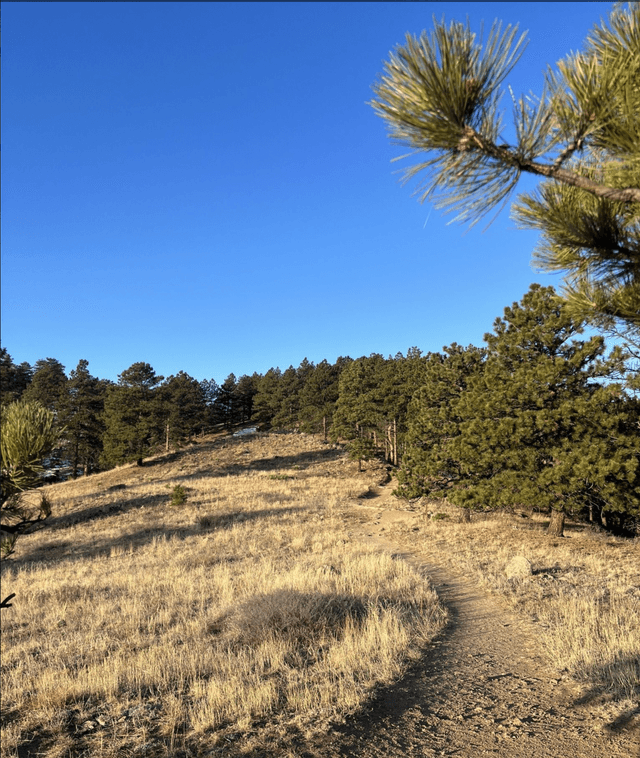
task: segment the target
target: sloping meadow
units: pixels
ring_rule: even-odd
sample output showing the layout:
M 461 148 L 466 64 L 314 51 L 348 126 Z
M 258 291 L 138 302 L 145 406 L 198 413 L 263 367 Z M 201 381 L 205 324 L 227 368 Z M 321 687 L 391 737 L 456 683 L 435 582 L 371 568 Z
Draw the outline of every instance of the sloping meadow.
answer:
M 17 594 L 12 608 L 2 612 L 3 758 L 20 754 L 79 756 L 152 755 L 278 754 L 358 709 L 377 686 L 398 679 L 410 659 L 442 628 L 446 616 L 427 580 L 402 561 L 350 542 L 339 517 L 342 502 L 362 488 L 362 480 L 338 452 L 304 435 L 258 435 L 252 439 L 211 441 L 181 453 L 157 458 L 141 469 L 129 467 L 48 488 L 53 505 L 52 522 L 42 531 L 19 541 L 14 560 L 3 568 L 3 588 Z M 186 503 L 171 506 L 175 485 L 185 488 Z

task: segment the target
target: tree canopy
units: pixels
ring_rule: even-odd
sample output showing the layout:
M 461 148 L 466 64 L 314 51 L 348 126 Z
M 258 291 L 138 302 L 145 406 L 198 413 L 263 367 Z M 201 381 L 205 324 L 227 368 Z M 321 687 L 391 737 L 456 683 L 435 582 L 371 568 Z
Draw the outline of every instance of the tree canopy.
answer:
M 640 514 L 640 446 L 637 433 L 639 403 L 627 396 L 622 384 L 603 381 L 624 368 L 624 353 L 617 347 L 606 357 L 602 336 L 580 341 L 581 324 L 574 321 L 553 289 L 533 285 L 520 303 L 513 303 L 494 324 L 494 332 L 485 335 L 486 349 L 450 347 L 444 356 L 431 358 L 424 387 L 417 392 L 410 410 L 409 452 L 403 462 L 400 491 L 410 496 L 428 494 L 476 510 L 510 507 L 538 508 L 556 515 L 554 526 L 561 535 L 564 514 L 592 508 L 615 515 L 621 523 Z
M 466 23 L 435 21 L 432 34 L 407 35 L 405 46 L 398 46 L 385 65 L 385 73 L 373 86 L 376 97 L 370 104 L 386 122 L 393 141 L 407 148 L 424 159 L 405 170 L 405 179 L 421 178 L 416 192 L 422 201 L 432 199 L 437 207 L 457 212 L 456 220 L 473 224 L 509 198 L 523 173 L 538 175 L 543 180 L 535 191 L 521 195 L 513 208 L 516 221 L 523 227 L 541 230 L 541 239 L 534 260 L 543 270 L 566 272 L 564 295 L 576 316 L 606 326 L 620 320 L 640 331 L 640 74 L 640 4 L 615 5 L 607 19 L 593 29 L 580 53 L 571 54 L 547 71 L 540 96 L 512 96 L 515 136 L 511 143 L 505 141 L 499 103 L 504 91 L 505 80 L 525 50 L 525 35 L 518 36 L 517 28 L 494 23 L 484 44 Z

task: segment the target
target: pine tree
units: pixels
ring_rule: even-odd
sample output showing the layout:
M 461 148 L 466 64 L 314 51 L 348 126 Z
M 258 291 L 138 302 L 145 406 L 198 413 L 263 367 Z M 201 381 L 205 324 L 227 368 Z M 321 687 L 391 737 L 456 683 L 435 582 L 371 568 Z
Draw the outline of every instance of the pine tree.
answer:
M 165 423 L 168 428 L 164 443 L 173 444 L 180 444 L 202 431 L 205 425 L 206 400 L 205 391 L 202 384 L 181 370 L 177 375 L 169 377 L 162 386 L 165 408 L 164 412 Z
M 244 375 L 238 379 L 235 392 L 236 396 L 236 413 L 237 423 L 244 423 L 251 420 L 253 412 L 253 403 L 257 390 L 259 375 L 255 372 L 252 376 Z
M 444 353 L 434 353 L 429 356 L 424 367 L 423 384 L 415 393 L 408 408 L 407 450 L 402 459 L 402 465 L 398 475 L 399 487 L 396 494 L 406 497 L 417 497 L 427 493 L 431 498 L 446 497 L 452 487 L 460 478 L 460 463 L 452 455 L 447 444 L 460 435 L 461 418 L 457 409 L 461 395 L 467 391 L 470 378 L 482 373 L 486 351 L 471 345 L 465 348 L 454 342 L 451 346 L 443 348 Z
M 47 358 L 43 360 L 38 360 L 35 365 L 31 382 L 24 393 L 24 398 L 30 402 L 36 402 L 57 414 L 65 398 L 67 387 L 67 377 L 65 373 L 65 368 L 57 359 Z
M 16 366 L 6 348 L 0 348 L 0 405 L 7 405 L 21 398 L 31 381 L 32 375 L 32 370 L 29 364 L 25 362 Z
M 140 465 L 153 448 L 160 445 L 164 440 L 165 426 L 165 409 L 158 386 L 163 380 L 148 363 L 138 362 L 121 373 L 118 378 L 118 384 L 109 388 L 105 401 L 104 419 L 106 427 L 104 439 L 103 460 L 107 466 L 114 466 L 126 462 L 135 460 Z
M 308 375 L 299 395 L 299 418 L 302 431 L 314 433 L 322 433 L 326 442 L 328 436 L 328 432 L 331 427 L 339 391 L 339 380 L 341 368 L 344 364 L 345 359 L 339 358 L 335 365 L 330 365 L 326 359 L 316 365 Z
M 417 347 L 411 347 L 405 357 L 401 352 L 386 362 L 382 388 L 384 400 L 385 434 L 385 455 L 387 460 L 397 466 L 403 453 L 407 427 L 407 410 L 410 402 L 415 393 L 424 383 L 424 372 L 427 359 Z
M 358 460 L 360 469 L 363 460 L 367 460 L 375 454 L 379 441 L 383 438 L 385 426 L 384 393 L 383 386 L 386 367 L 385 359 L 379 354 L 359 358 L 345 367 L 340 376 L 339 385 L 339 394 L 333 419 L 332 439 L 342 438 L 349 441 L 348 445 L 351 457 Z
M 407 34 L 406 45 L 398 47 L 385 67 L 385 75 L 373 86 L 377 98 L 370 103 L 389 127 L 392 140 L 424 156 L 424 160 L 406 170 L 405 178 L 424 177 L 417 191 L 421 200 L 434 199 L 437 207 L 458 212 L 457 220 L 475 222 L 508 199 L 524 172 L 542 178 L 539 190 L 521 196 L 513 211 L 520 225 L 543 232 L 535 261 L 545 270 L 566 272 L 565 296 L 576 317 L 626 323 L 640 331 L 640 47 L 640 4 L 615 5 L 607 22 L 594 28 L 581 52 L 569 56 L 547 72 L 544 90 L 537 100 L 527 96 L 514 101 L 515 144 L 503 141 L 501 117 L 498 108 L 503 82 L 524 51 L 524 35 L 518 38 L 516 28 L 494 24 L 484 46 L 467 25 L 434 21 L 434 31 L 416 38 Z
M 624 356 L 617 347 L 606 358 L 603 338 L 576 339 L 582 330 L 552 289 L 533 285 L 521 301 L 505 309 L 504 318 L 496 319 L 493 333 L 485 335 L 487 345 L 486 358 L 444 397 L 446 382 L 421 390 L 414 406 L 411 434 L 414 448 L 406 463 L 405 485 L 410 495 L 419 490 L 430 495 L 440 495 L 465 508 L 484 509 L 515 507 L 538 508 L 551 514 L 550 532 L 562 535 L 565 515 L 596 506 L 600 511 L 618 514 L 622 520 L 640 513 L 640 441 L 637 432 L 638 404 L 627 395 L 622 384 L 605 380 L 624 369 Z
M 25 490 L 35 487 L 40 482 L 43 471 L 42 460 L 53 448 L 60 434 L 53 412 L 44 408 L 39 404 L 22 399 L 2 408 L 2 423 L 0 431 L 0 476 L 1 482 L 0 513 L 1 551 L 3 559 L 12 554 L 18 537 L 31 531 L 42 523 L 51 513 L 50 505 L 46 497 L 42 496 L 38 508 L 32 508 L 25 504 L 21 496 Z M 0 608 L 10 607 L 14 593 L 1 600 Z
M 210 431 L 216 424 L 215 417 L 215 401 L 219 392 L 219 386 L 213 378 L 209 380 L 203 380 L 200 382 L 200 386 L 205 405 L 203 428 Z
M 307 381 L 314 371 L 314 365 L 305 357 L 297 369 L 291 366 L 282 374 L 279 387 L 280 399 L 279 407 L 271 422 L 272 426 L 276 428 L 291 430 L 298 428 L 300 421 L 301 394 Z
M 214 402 L 214 420 L 216 424 L 222 424 L 225 429 L 231 429 L 234 425 L 238 416 L 237 401 L 237 382 L 235 374 L 231 373 L 219 387 L 217 396 Z
M 282 374 L 279 368 L 270 368 L 257 382 L 257 391 L 254 397 L 253 406 L 252 420 L 266 430 L 271 428 L 273 419 L 280 408 L 282 399 Z
M 86 476 L 98 467 L 103 447 L 102 442 L 105 429 L 103 418 L 104 404 L 108 383 L 100 380 L 89 373 L 87 360 L 81 359 L 76 368 L 72 370 L 66 386 L 66 393 L 60 406 L 60 421 L 66 428 L 64 448 L 64 455 L 71 464 L 72 478 L 76 478 L 80 469 Z

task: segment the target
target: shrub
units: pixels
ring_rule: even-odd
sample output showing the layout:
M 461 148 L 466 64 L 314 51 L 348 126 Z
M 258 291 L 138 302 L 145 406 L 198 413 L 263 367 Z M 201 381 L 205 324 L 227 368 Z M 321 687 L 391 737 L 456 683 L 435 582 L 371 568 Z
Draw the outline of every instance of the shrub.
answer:
M 173 489 L 172 494 L 171 505 L 176 506 L 180 505 L 186 502 L 186 492 L 185 488 L 181 485 L 176 485 Z

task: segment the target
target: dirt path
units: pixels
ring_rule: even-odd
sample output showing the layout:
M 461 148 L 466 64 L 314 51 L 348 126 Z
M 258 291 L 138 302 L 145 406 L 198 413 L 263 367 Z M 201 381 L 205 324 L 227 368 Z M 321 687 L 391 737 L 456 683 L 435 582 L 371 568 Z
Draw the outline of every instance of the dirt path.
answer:
M 427 574 L 450 612 L 450 624 L 426 656 L 395 686 L 385 690 L 371 703 L 367 711 L 337 728 L 320 753 L 332 758 L 351 756 L 360 758 L 456 756 L 463 758 L 494 756 L 510 758 L 635 758 L 640 755 L 640 734 L 626 730 L 612 731 L 578 702 L 577 691 L 553 669 L 537 647 L 534 627 L 518 618 L 470 580 L 451 573 L 450 569 L 428 563 L 418 554 L 404 553 L 400 547 L 384 539 L 384 533 L 392 520 L 416 518 L 410 512 L 378 507 L 384 501 L 376 499 L 376 507 L 365 505 L 358 509 L 368 520 L 354 528 L 354 535 L 397 553 Z

